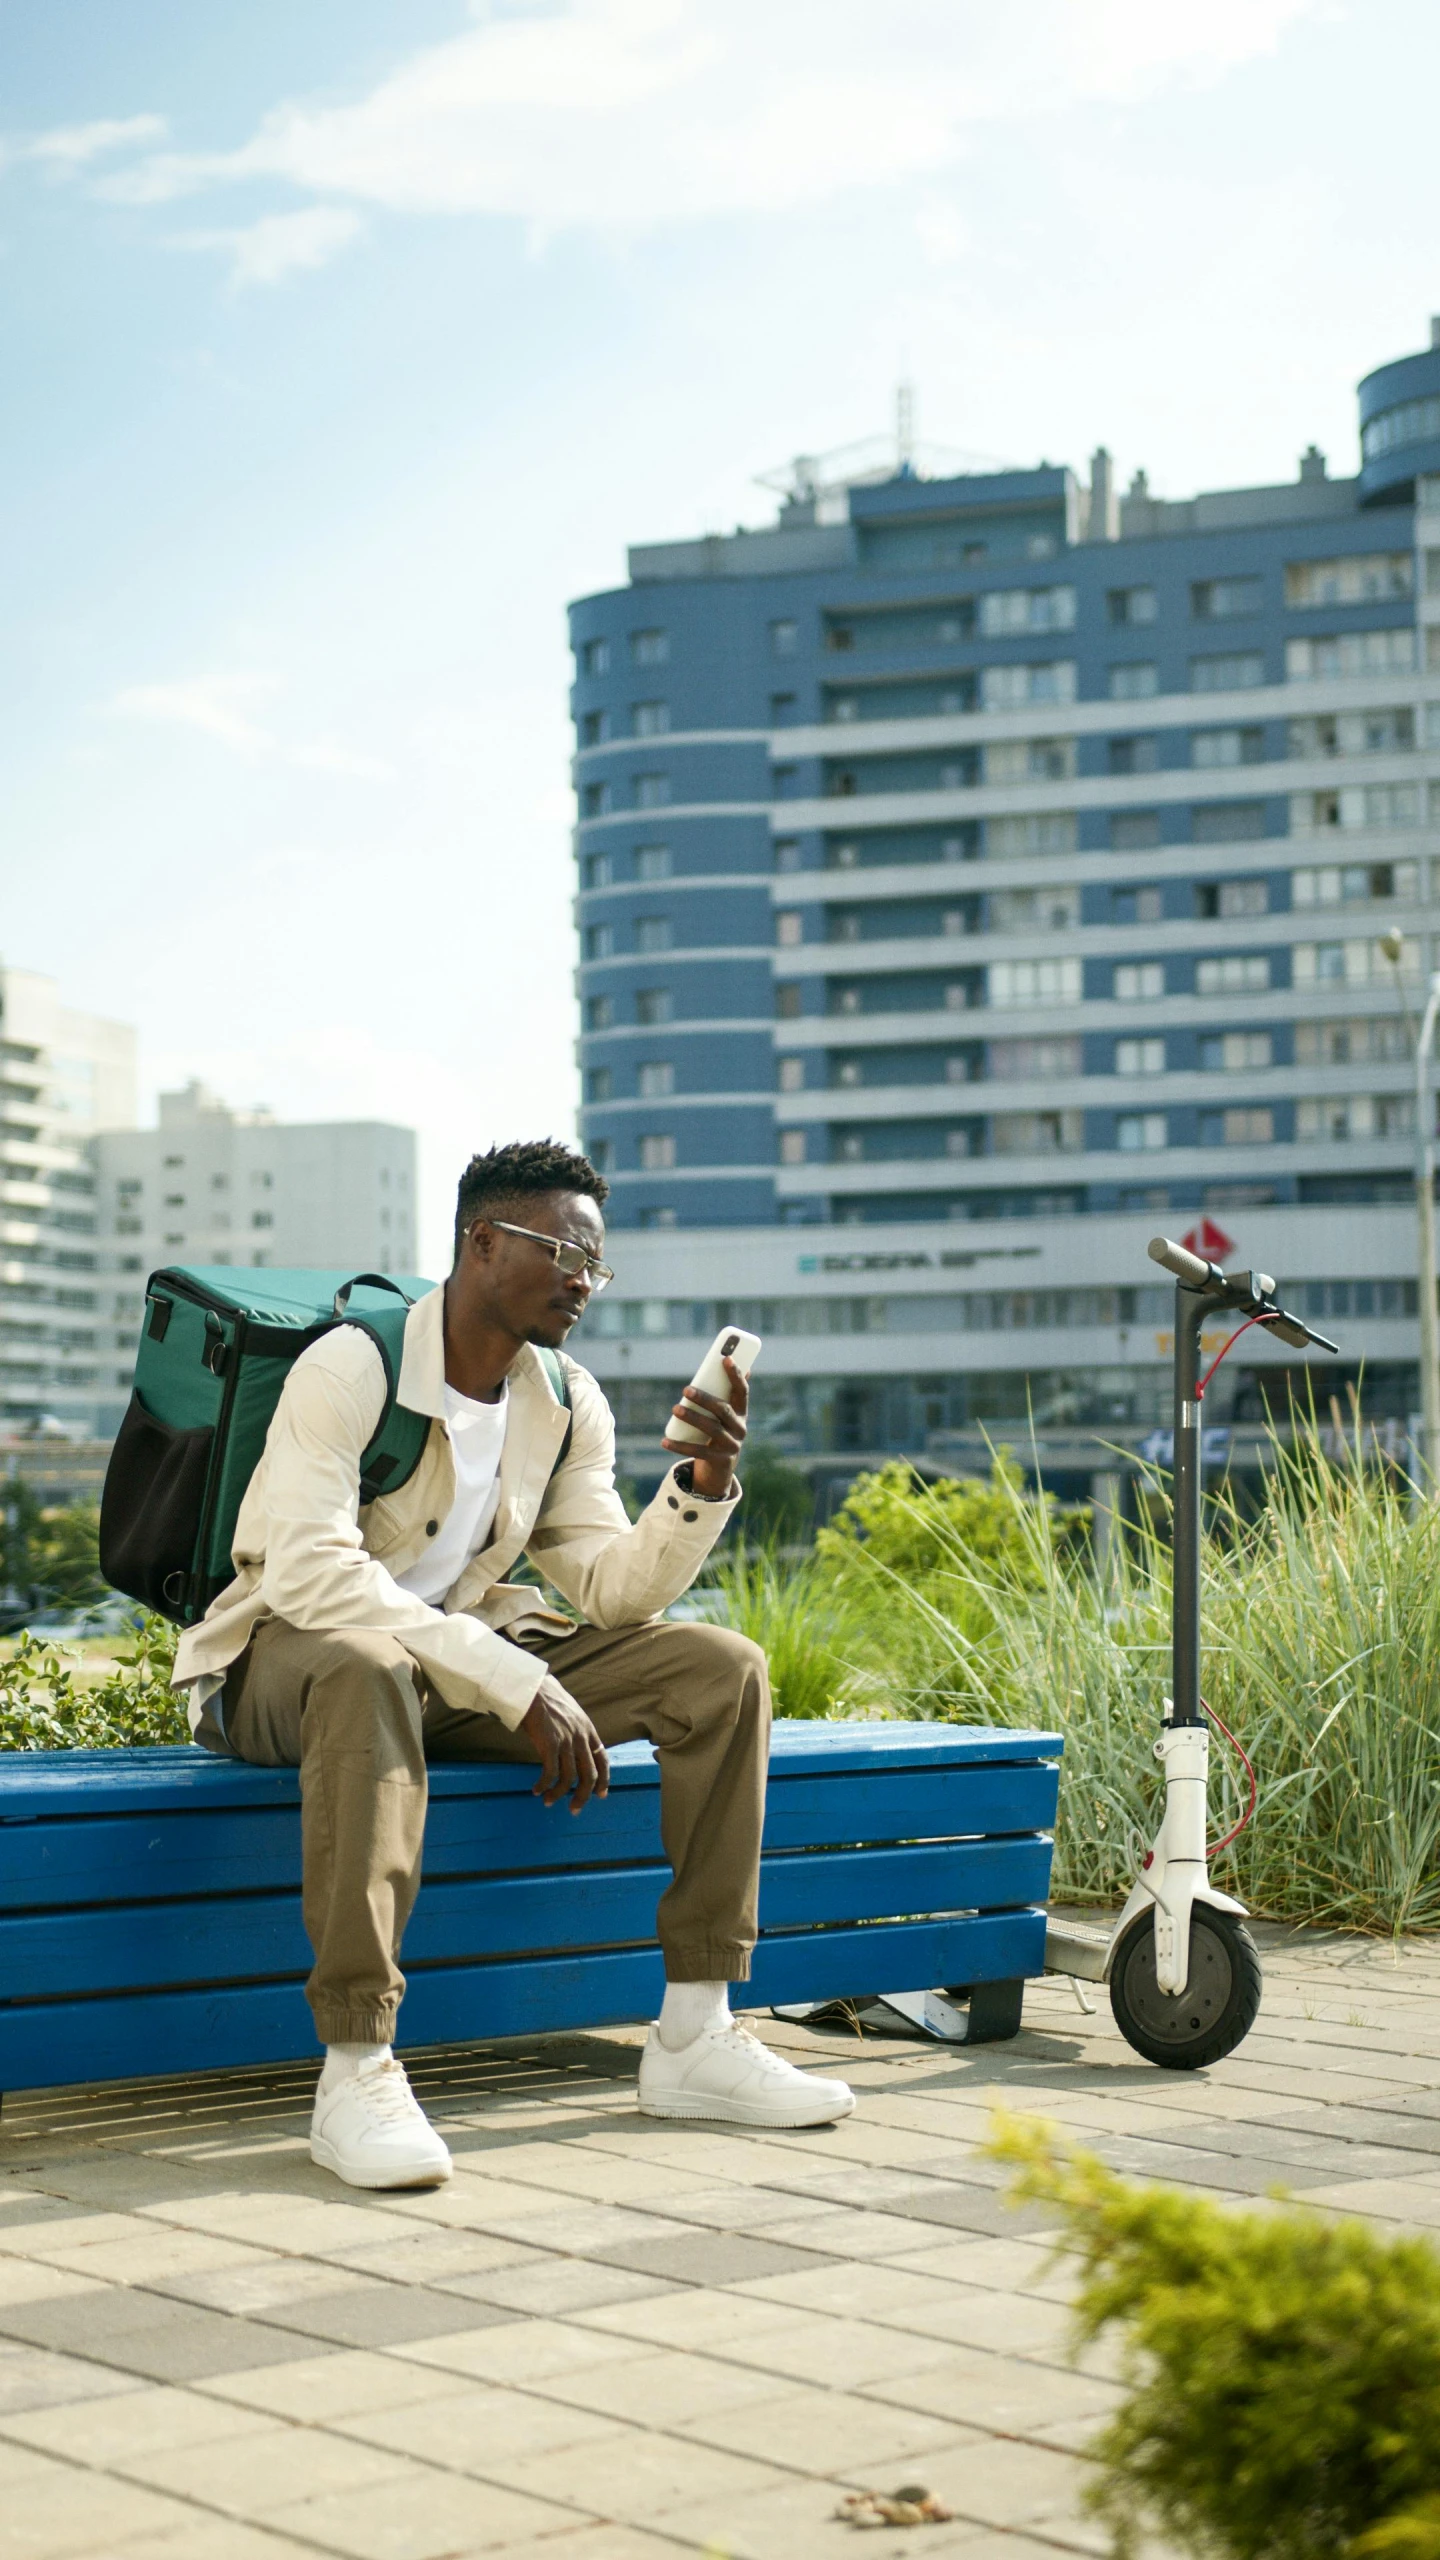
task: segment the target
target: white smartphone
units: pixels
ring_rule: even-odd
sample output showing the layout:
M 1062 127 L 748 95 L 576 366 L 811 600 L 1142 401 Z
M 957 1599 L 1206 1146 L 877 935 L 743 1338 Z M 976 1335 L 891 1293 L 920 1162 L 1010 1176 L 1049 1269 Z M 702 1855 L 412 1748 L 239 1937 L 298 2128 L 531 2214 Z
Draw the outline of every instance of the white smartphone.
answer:
M 730 1384 L 724 1365 L 727 1357 L 747 1378 L 762 1347 L 760 1336 L 735 1327 L 723 1327 L 717 1334 L 692 1378 L 692 1385 L 721 1400 L 728 1400 Z M 692 1445 L 703 1444 L 703 1434 L 693 1424 L 672 1417 L 663 1436 L 669 1441 Z

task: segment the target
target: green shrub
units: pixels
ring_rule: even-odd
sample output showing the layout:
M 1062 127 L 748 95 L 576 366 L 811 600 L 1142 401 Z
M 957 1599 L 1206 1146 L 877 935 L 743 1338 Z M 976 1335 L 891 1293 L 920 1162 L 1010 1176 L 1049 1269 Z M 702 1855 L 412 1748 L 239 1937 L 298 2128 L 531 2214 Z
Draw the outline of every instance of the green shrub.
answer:
M 41 1609 L 60 1607 L 90 1608 L 109 1596 L 98 1562 L 99 1513 L 96 1504 L 80 1501 L 61 1506 L 44 1506 L 24 1477 L 9 1480 L 0 1491 L 0 1585 L 11 1597 L 9 1624 Z
M 183 1697 L 169 1686 L 178 1631 L 161 1618 L 147 1617 L 129 1645 L 98 1677 L 87 1677 L 81 1658 L 23 1632 L 9 1655 L 0 1660 L 0 1750 L 46 1750 L 117 1747 L 122 1745 L 188 1743 L 191 1737 Z
M 814 1515 L 814 1490 L 808 1474 L 773 1447 L 761 1442 L 746 1447 L 742 1464 L 743 1502 L 739 1524 L 748 1545 L 798 1546 L 810 1537 Z
M 1100 2469 L 1087 2498 L 1110 2531 L 1116 2560 L 1138 2553 L 1146 2527 L 1157 2527 L 1205 2560 L 1431 2559 L 1440 2545 L 1433 2488 L 1440 2473 L 1440 2255 L 1426 2240 L 1382 2237 L 1355 2220 L 1333 2224 L 1299 2208 L 1235 2211 L 1162 2188 L 1129 2185 L 1034 2119 L 1001 2120 L 988 2149 L 1021 2169 L 1014 2196 L 1054 2206 L 1080 2267 L 1075 2323 L 1080 2344 L 1113 2327 L 1121 2333 L 1127 2397 L 1090 2448 Z
M 862 1559 L 901 1577 L 912 1590 L 953 1577 L 956 1556 L 963 1556 L 976 1580 L 998 1580 L 1007 1587 L 1036 1587 L 1042 1577 L 1033 1537 L 1027 1533 L 1025 1511 L 1040 1508 L 1052 1523 L 1071 1523 L 1083 1515 L 1061 1514 L 1050 1496 L 1037 1503 L 1026 1495 L 1021 1471 L 1004 1451 L 994 1458 L 990 1479 L 923 1479 L 905 1459 L 894 1459 L 857 1478 L 832 1522 L 817 1534 L 816 1551 L 839 1571 L 849 1571 Z
M 768 1656 L 775 1712 L 781 1716 L 808 1718 L 876 1712 L 884 1698 L 864 1659 L 871 1634 L 871 1611 L 814 1558 L 789 1568 L 764 1547 L 754 1551 L 739 1543 L 721 1553 L 706 1591 L 713 1593 L 721 1621 L 760 1644 Z

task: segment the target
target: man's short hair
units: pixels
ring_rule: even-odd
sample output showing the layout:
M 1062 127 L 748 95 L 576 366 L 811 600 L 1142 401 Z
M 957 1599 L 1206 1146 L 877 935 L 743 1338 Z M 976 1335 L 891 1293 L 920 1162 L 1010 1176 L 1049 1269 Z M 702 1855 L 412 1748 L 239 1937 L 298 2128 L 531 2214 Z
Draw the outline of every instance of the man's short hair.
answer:
M 609 1185 L 586 1157 L 553 1140 L 511 1143 L 471 1157 L 458 1186 L 454 1251 L 458 1260 L 466 1233 L 479 1218 L 505 1216 L 523 1223 L 526 1209 L 538 1197 L 562 1192 L 586 1196 L 602 1207 L 608 1197 Z

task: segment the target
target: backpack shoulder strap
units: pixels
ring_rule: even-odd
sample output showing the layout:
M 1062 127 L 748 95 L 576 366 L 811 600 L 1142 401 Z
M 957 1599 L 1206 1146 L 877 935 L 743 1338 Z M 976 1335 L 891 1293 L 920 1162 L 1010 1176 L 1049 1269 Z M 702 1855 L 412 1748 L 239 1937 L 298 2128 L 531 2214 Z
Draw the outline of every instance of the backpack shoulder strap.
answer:
M 430 1418 L 398 1405 L 397 1398 L 406 1323 L 413 1302 L 397 1288 L 394 1301 L 361 1314 L 349 1311 L 347 1288 L 336 1302 L 347 1301 L 341 1320 L 365 1334 L 379 1353 L 385 1373 L 385 1400 L 377 1425 L 360 1461 L 360 1501 L 362 1508 L 383 1493 L 393 1494 L 415 1473 L 428 1438 Z
M 566 1411 L 567 1419 L 564 1435 L 552 1467 L 552 1475 L 566 1459 L 570 1450 L 573 1433 L 573 1410 L 568 1372 L 558 1353 L 552 1349 L 536 1346 L 540 1360 L 556 1400 Z

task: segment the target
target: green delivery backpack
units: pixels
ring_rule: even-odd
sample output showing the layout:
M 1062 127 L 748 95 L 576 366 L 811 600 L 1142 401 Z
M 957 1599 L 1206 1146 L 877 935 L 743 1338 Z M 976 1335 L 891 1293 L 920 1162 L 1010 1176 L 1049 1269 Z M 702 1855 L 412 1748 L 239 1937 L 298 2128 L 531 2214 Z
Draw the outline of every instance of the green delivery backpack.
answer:
M 435 1284 L 422 1279 L 303 1270 L 208 1267 L 160 1269 L 149 1280 L 132 1397 L 114 1445 L 102 1494 L 99 1564 L 112 1587 L 182 1625 L 196 1621 L 233 1577 L 232 1548 L 236 1519 L 289 1371 L 300 1353 L 340 1323 L 356 1325 L 375 1344 L 384 1365 L 387 1397 L 377 1428 L 360 1461 L 361 1505 L 403 1486 L 420 1464 L 430 1420 L 396 1401 L 405 1323 L 411 1306 Z M 569 1407 L 568 1381 L 557 1354 L 540 1352 L 557 1402 Z M 555 1464 L 569 1451 L 569 1427 Z

